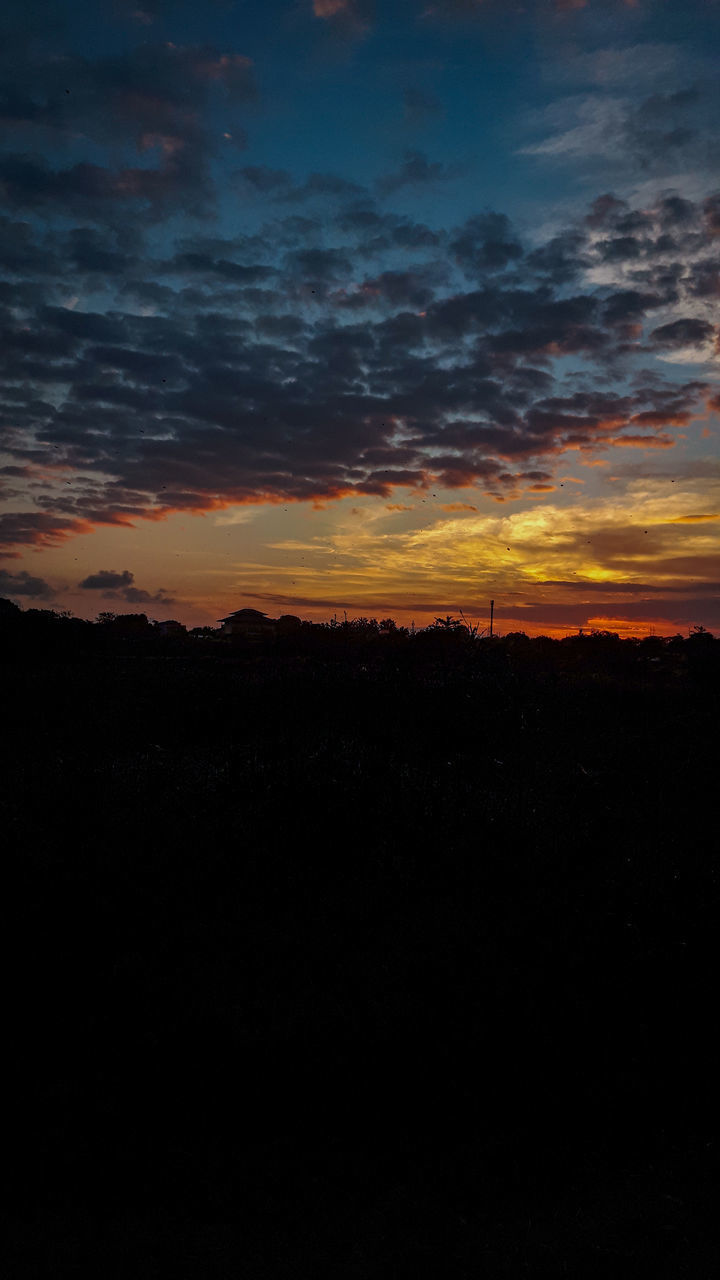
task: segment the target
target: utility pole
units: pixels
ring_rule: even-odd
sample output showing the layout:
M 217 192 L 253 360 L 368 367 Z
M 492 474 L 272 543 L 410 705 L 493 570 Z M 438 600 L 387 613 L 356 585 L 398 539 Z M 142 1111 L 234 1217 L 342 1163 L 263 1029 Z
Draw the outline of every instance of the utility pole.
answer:
M 493 635 L 493 626 L 494 604 L 494 600 L 491 600 L 490 605 L 490 637 L 494 636 Z

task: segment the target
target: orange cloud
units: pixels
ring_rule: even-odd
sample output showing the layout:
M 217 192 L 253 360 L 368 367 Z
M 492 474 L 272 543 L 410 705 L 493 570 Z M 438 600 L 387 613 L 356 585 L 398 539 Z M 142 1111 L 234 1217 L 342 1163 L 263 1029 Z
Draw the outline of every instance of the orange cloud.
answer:
M 698 523 L 715 521 L 720 519 L 720 513 L 702 513 L 696 514 L 692 513 L 671 519 L 665 523 Z
M 628 435 L 604 439 L 603 443 L 614 447 L 645 448 L 667 448 L 674 447 L 676 442 L 671 437 L 662 435 L 654 436 Z
M 684 426 L 691 422 L 695 415 L 688 412 L 663 413 L 658 411 L 645 411 L 632 416 L 630 420 L 633 424 L 640 426 Z
M 60 545 L 68 539 L 79 535 L 93 532 L 96 526 L 92 521 L 83 519 L 71 519 L 38 512 L 9 512 L 0 517 L 0 558 L 17 559 L 21 552 L 15 548 L 31 546 L 38 550 L 49 549 Z

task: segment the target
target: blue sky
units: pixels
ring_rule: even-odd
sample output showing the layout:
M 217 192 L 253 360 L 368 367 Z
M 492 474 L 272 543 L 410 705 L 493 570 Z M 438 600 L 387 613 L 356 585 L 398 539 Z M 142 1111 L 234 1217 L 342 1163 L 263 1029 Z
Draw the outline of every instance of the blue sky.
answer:
M 506 629 L 551 630 L 606 623 L 623 632 L 720 625 L 718 399 L 720 260 L 720 4 L 528 0 L 524 3 L 316 0 L 250 2 L 59 4 L 10 4 L 3 34 L 0 157 L 4 421 L 0 471 L 0 592 L 26 605 L 67 607 L 84 617 L 111 606 L 200 622 L 243 604 L 319 618 L 338 608 L 428 620 L 438 611 L 482 612 L 492 590 Z

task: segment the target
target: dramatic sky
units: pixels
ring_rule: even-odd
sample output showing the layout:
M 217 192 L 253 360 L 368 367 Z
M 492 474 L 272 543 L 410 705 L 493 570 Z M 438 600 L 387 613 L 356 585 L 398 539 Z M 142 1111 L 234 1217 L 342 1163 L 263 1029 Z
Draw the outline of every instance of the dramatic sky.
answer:
M 0 308 L 3 410 L 0 461 L 0 593 L 27 607 L 59 607 L 88 618 L 108 609 L 203 625 L 243 606 L 319 619 L 346 612 L 425 623 L 448 612 L 483 618 L 493 596 L 500 629 L 555 634 L 589 625 L 636 635 L 720 624 L 720 1 L 700 0 L 194 0 L 8 0 L 0 34 Z

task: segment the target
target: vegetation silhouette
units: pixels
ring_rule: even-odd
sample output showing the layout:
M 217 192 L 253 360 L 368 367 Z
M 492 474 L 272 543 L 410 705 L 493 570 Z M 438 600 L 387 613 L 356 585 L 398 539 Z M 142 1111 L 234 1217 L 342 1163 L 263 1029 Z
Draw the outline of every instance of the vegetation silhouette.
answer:
M 14 954 L 18 959 L 16 1030 L 12 1042 L 25 1140 L 14 1167 L 13 1203 L 40 1276 L 96 1260 L 92 1222 L 128 1263 L 112 1274 L 155 1274 L 147 1259 L 172 1250 L 177 1276 L 194 1275 L 198 1255 L 214 1258 L 212 1275 L 298 1276 L 474 1274 L 481 1259 L 489 1275 L 636 1275 L 638 1252 L 658 1276 L 674 1275 L 683 1239 L 695 1241 L 696 1274 L 712 1274 L 718 1061 L 715 1026 L 719 893 L 715 850 L 720 641 L 698 626 L 687 636 L 625 640 L 604 631 L 558 640 L 515 633 L 489 638 L 450 616 L 414 633 L 386 618 L 290 624 L 263 641 L 219 637 L 215 628 L 164 634 L 143 615 L 101 615 L 95 623 L 0 601 L 0 652 L 3 676 L 3 828 Z M 42 1258 L 48 1222 L 61 1223 L 61 1245 Z

